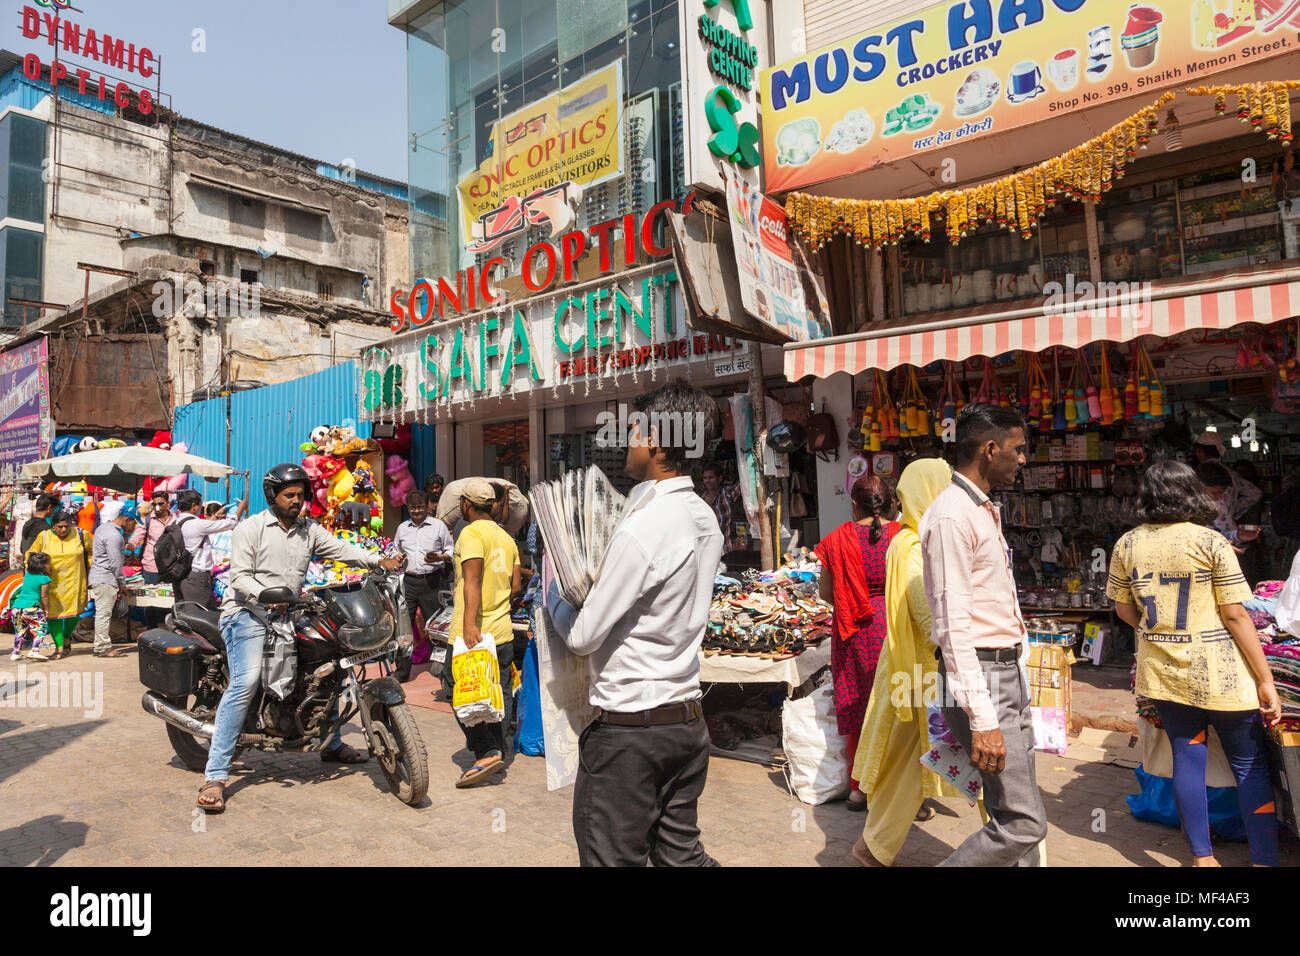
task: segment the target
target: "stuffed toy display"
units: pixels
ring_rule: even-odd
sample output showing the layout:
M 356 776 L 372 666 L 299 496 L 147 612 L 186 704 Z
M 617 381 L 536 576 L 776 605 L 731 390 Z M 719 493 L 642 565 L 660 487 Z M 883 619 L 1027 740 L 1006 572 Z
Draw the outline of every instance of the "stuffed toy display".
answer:
M 350 533 L 368 540 L 382 532 L 383 524 L 382 502 L 377 477 L 369 464 L 359 456 L 378 450 L 379 443 L 360 438 L 352 427 L 318 425 L 311 430 L 308 440 L 299 446 L 304 453 L 302 465 L 311 480 L 312 490 L 308 513 L 326 528 L 341 534 L 346 527 Z
M 395 507 L 403 507 L 407 495 L 416 488 L 415 480 L 409 469 L 408 461 L 399 454 L 390 454 L 386 461 L 385 471 L 388 481 L 388 494 L 389 502 Z

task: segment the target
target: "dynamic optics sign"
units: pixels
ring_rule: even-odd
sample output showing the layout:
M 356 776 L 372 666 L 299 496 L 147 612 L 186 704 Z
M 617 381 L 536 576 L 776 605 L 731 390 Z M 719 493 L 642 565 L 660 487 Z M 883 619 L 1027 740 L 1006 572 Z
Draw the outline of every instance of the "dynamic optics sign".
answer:
M 145 116 L 153 112 L 155 95 L 147 87 L 134 88 L 130 83 L 114 80 L 101 73 L 69 64 L 63 57 L 72 56 L 97 62 L 103 70 L 116 70 L 146 80 L 156 76 L 157 58 L 151 48 L 90 28 L 85 28 L 58 11 L 67 4 L 56 3 L 52 12 L 42 12 L 31 6 L 22 7 L 22 33 L 25 39 L 45 38 L 52 49 L 47 64 L 38 53 L 28 53 L 23 60 L 24 75 L 31 81 L 40 81 L 45 66 L 51 70 L 51 82 L 56 85 L 71 78 L 76 78 L 78 93 L 96 97 L 101 101 L 111 101 L 121 108 L 133 107 Z

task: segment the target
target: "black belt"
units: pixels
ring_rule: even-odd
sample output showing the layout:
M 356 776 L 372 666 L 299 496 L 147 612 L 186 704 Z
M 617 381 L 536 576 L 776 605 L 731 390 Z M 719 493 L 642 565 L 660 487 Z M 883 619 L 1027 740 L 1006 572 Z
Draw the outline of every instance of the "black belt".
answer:
M 1015 663 L 1019 661 L 1022 647 L 1018 644 L 1008 648 L 1000 648 L 996 649 L 986 648 L 975 648 L 977 659 L 983 662 L 1008 663 Z M 942 651 L 936 648 L 935 656 L 937 660 L 943 662 Z
M 702 705 L 698 699 L 687 702 L 663 705 L 652 709 L 632 713 L 604 711 L 600 708 L 596 709 L 595 720 L 613 725 L 644 727 L 669 725 L 683 723 L 702 717 Z
M 410 572 L 406 572 L 405 576 L 409 578 L 420 579 L 426 579 L 435 577 L 443 574 L 442 569 L 438 569 L 430 572 L 420 573 Z

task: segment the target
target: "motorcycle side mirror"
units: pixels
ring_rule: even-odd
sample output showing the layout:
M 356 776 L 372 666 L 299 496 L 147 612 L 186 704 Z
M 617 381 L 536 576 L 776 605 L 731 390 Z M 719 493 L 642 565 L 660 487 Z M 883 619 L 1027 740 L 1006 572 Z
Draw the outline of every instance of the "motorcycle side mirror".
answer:
M 264 605 L 291 604 L 298 602 L 298 596 L 292 589 L 285 587 L 277 587 L 263 590 L 258 597 L 258 603 Z

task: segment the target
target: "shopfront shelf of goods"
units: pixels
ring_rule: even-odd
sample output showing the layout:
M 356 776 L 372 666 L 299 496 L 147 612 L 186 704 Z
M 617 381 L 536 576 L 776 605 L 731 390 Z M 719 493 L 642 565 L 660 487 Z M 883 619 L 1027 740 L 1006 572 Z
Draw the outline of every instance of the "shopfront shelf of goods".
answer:
M 1266 186 L 1261 186 L 1250 189 L 1244 189 L 1241 179 L 1234 177 L 1222 181 L 1206 183 L 1201 185 L 1179 188 L 1178 193 L 1179 200 L 1184 202 L 1230 194 L 1238 194 L 1249 195 L 1258 191 L 1263 196 L 1262 190 L 1267 190 L 1271 194 L 1271 189 Z
M 1276 211 L 1249 216 L 1184 226 L 1184 234 L 1186 238 L 1206 237 L 1277 225 L 1280 218 Z

